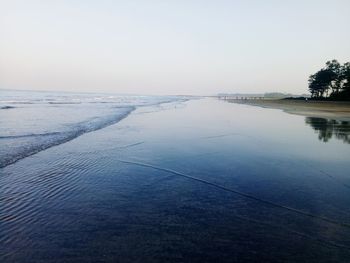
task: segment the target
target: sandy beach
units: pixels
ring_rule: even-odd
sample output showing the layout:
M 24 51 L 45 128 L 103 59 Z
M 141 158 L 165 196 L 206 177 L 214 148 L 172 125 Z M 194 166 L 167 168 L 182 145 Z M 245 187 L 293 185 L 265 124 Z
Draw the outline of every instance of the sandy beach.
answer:
M 318 117 L 323 118 L 334 119 L 342 121 L 350 121 L 350 102 L 330 101 L 309 101 L 299 100 L 265 99 L 249 99 L 245 100 L 239 99 L 227 99 L 228 102 L 251 105 L 260 107 L 269 108 L 280 109 L 288 113 L 300 115 L 310 117 Z

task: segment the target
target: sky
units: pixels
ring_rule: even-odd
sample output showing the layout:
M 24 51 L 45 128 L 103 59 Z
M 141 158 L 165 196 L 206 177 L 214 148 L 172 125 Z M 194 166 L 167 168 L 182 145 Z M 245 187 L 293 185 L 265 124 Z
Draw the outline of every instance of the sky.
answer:
M 108 92 L 138 94 L 178 94 L 211 95 L 218 93 L 258 93 L 279 91 L 297 94 L 306 93 L 308 76 L 323 67 L 327 60 L 336 59 L 342 63 L 350 61 L 350 0 L 264 0 L 243 0 L 239 1 L 211 0 L 94 0 L 22 0 L 0 0 L 0 89 L 46 90 L 84 92 Z

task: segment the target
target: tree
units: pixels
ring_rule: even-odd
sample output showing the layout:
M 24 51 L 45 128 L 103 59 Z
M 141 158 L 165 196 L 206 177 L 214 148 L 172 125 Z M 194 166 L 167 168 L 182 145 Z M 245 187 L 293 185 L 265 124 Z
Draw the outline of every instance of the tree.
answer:
M 332 72 L 332 79 L 330 85 L 331 90 L 332 88 L 332 94 L 338 94 L 341 88 L 342 84 L 342 79 L 341 75 L 342 71 L 342 67 L 340 63 L 338 61 L 334 59 L 334 60 L 326 62 L 326 69 Z
M 312 95 L 312 97 L 319 98 L 323 98 L 324 96 L 328 96 L 328 92 L 331 88 L 332 83 L 336 77 L 334 72 L 332 70 L 325 68 L 327 69 L 322 69 L 310 76 L 309 81 L 309 89 Z
M 346 98 L 350 98 L 350 62 L 346 62 L 342 67 L 342 71 L 341 72 L 343 81 L 342 90 L 343 93 Z
M 318 97 L 318 92 L 317 90 L 318 86 L 317 86 L 315 78 L 316 78 L 316 74 L 314 74 L 309 76 L 309 80 L 308 81 L 309 85 L 308 85 L 310 93 L 311 93 L 311 97 L 314 98 L 314 97 Z
M 316 98 L 318 99 L 328 97 L 332 99 L 350 99 L 350 63 L 348 62 L 342 65 L 336 60 L 326 61 L 326 66 L 309 77 L 308 84 L 309 82 L 309 89 L 312 98 Z

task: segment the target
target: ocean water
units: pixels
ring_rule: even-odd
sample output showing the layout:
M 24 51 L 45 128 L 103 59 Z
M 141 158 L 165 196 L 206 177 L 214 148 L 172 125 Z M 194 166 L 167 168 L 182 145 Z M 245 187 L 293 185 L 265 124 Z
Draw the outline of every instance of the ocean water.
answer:
M 158 105 L 161 103 L 185 99 L 178 97 L 154 96 L 125 96 L 109 94 L 79 93 L 65 93 L 13 91 L 1 91 L 0 104 L 0 168 L 8 165 L 28 156 L 51 147 L 71 140 L 85 133 L 100 129 L 116 123 L 127 116 L 138 107 L 149 105 Z
M 16 156 L 21 145 L 42 145 L 39 152 L 21 153 L 21 158 L 7 157 L 6 151 L 1 153 L 7 161 L 0 170 L 0 262 L 267 262 L 350 262 L 350 164 L 349 123 L 294 115 L 277 110 L 230 103 L 208 98 L 188 100 L 180 97 L 118 97 L 101 99 L 102 103 L 94 103 L 97 96 L 78 95 L 79 104 L 68 104 L 77 98 L 68 93 L 60 99 L 58 94 L 47 94 L 55 103 L 40 100 L 33 104 L 15 103 L 13 98 L 2 101 L 2 107 L 13 106 L 17 108 L 1 109 L 1 142 L 8 150 L 9 155 Z M 47 133 L 68 132 L 88 126 L 76 136 L 51 144 L 45 144 Z M 30 93 L 21 102 L 44 96 Z M 45 137 L 40 140 L 33 139 L 36 135 Z

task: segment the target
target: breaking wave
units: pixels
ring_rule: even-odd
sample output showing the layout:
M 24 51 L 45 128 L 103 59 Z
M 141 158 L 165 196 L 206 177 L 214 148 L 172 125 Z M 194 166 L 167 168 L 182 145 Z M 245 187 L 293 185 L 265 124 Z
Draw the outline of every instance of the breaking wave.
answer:
M 3 168 L 19 160 L 54 146 L 56 146 L 74 139 L 86 133 L 98 130 L 116 123 L 128 116 L 135 108 L 134 106 L 119 108 L 115 114 L 107 116 L 92 119 L 72 125 L 67 130 L 59 132 L 54 132 L 35 134 L 28 134 L 8 136 L 1 136 L 0 139 L 5 140 L 26 140 L 31 139 L 28 144 L 28 141 L 21 146 L 4 149 L 5 152 L 0 160 L 0 168 Z

